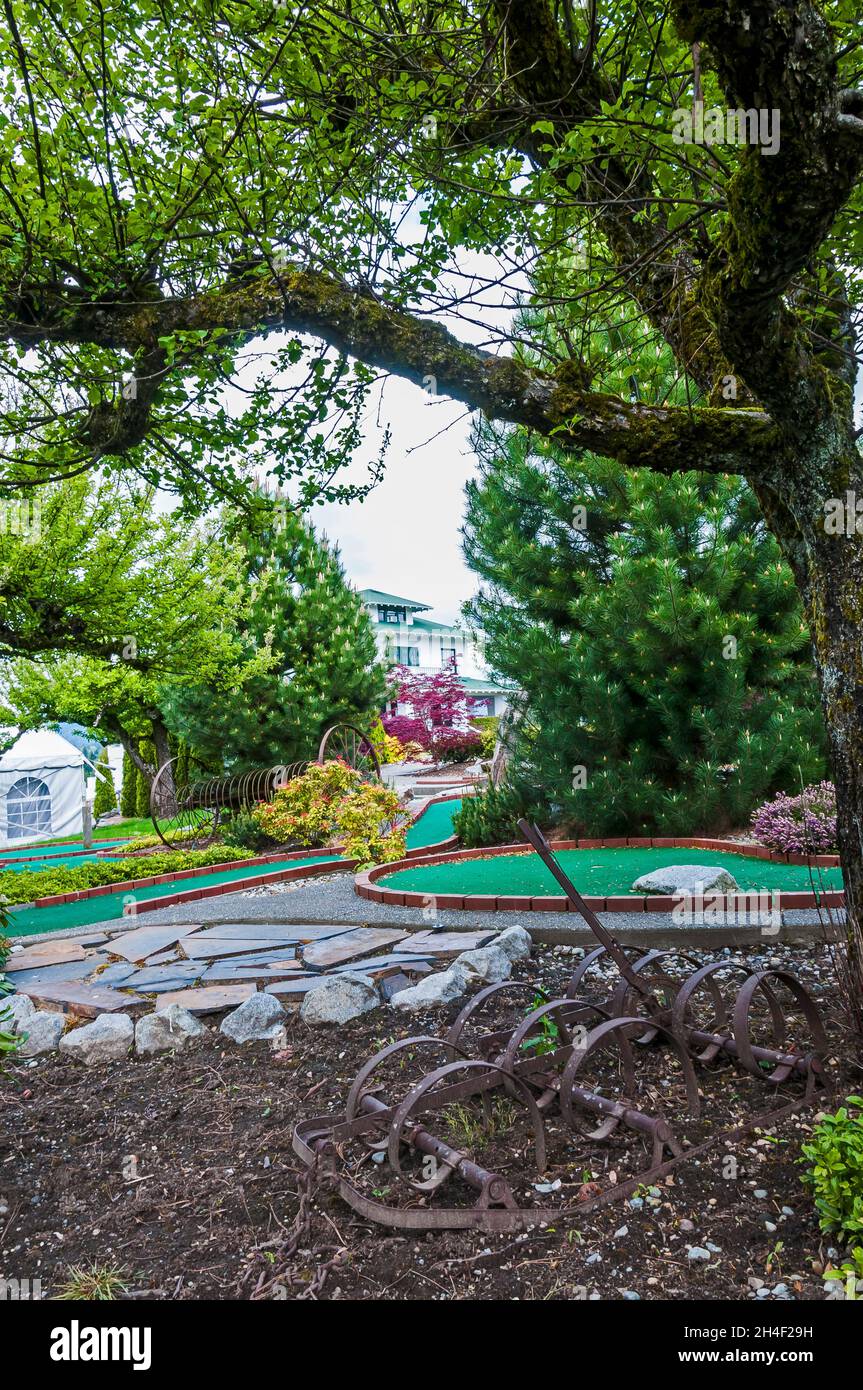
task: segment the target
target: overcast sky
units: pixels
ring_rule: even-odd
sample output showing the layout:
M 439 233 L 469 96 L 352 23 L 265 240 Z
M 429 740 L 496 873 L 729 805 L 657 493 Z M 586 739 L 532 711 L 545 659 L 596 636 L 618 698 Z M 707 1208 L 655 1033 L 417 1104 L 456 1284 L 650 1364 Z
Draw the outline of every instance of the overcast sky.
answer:
M 308 513 L 316 528 L 338 544 L 347 576 L 359 588 L 376 588 L 431 605 L 435 617 L 451 622 L 458 617 L 461 604 L 473 594 L 477 582 L 464 563 L 459 532 L 464 508 L 464 483 L 477 464 L 469 443 L 470 416 L 459 402 L 432 397 L 403 379 L 391 377 L 385 383 L 380 411 L 376 391 L 367 422 L 368 454 L 374 454 L 384 424 L 389 423 L 391 436 L 384 479 L 362 502 L 316 506 Z M 350 477 L 347 469 L 340 480 Z

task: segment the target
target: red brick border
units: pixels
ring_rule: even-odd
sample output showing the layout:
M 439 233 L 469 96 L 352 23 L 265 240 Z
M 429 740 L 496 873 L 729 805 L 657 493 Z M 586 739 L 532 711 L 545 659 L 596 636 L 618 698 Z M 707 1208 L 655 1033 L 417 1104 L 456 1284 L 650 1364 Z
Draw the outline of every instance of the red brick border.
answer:
M 404 869 L 416 867 L 419 859 L 423 866 L 504 855 L 533 853 L 530 847 L 520 842 L 515 844 L 457 851 L 426 847 L 424 852 L 362 872 L 355 877 L 355 892 L 361 897 L 387 905 L 476 911 L 563 912 L 576 910 L 565 896 L 531 896 L 425 894 L 378 885 L 377 880 Z M 695 848 L 730 852 L 748 857 L 782 863 L 809 865 L 813 867 L 840 867 L 839 857 L 834 855 L 801 856 L 771 851 L 761 846 L 705 837 L 677 838 L 614 837 L 610 839 L 585 839 L 553 842 L 556 851 L 579 848 Z M 596 911 L 636 913 L 672 912 L 681 903 L 676 897 L 655 895 L 635 896 L 585 897 L 586 904 Z M 810 891 L 780 891 L 776 893 L 776 907 L 790 909 L 844 906 L 844 891 L 829 890 L 819 895 Z M 704 895 L 711 908 L 734 913 L 739 899 L 751 899 L 751 895 L 744 892 L 724 896 Z

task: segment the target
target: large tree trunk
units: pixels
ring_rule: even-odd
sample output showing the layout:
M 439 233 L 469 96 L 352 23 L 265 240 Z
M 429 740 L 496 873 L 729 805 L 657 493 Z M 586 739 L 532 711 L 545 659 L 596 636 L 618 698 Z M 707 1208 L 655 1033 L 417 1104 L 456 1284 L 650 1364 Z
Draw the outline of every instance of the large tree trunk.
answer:
M 786 480 L 781 496 L 756 486 L 768 519 L 795 574 L 803 598 L 810 631 L 828 741 L 831 770 L 837 796 L 837 838 L 843 873 L 847 915 L 847 981 L 850 1005 L 853 990 L 856 1022 L 863 1030 L 863 463 L 852 437 L 825 462 L 825 455 L 816 456 Z
M 863 1023 L 863 621 L 863 535 L 823 535 L 811 558 L 807 602 L 822 702 L 829 743 L 831 767 L 837 795 L 837 833 L 845 888 L 850 975 L 858 995 L 858 1017 Z M 849 525 L 853 528 L 855 520 L 852 501 Z M 856 495 L 863 501 L 863 488 Z
M 153 740 L 156 756 L 156 772 L 164 767 L 165 771 L 158 784 L 156 811 L 159 818 L 167 818 L 175 815 L 177 811 L 177 797 L 173 765 L 169 765 L 172 759 L 167 728 L 158 718 L 152 718 Z

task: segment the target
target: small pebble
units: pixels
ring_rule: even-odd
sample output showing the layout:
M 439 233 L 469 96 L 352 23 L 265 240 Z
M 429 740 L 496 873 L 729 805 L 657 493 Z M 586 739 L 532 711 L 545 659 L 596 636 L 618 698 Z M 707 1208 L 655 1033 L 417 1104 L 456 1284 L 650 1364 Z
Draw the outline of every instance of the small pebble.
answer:
M 688 1246 L 688 1259 L 692 1262 L 705 1261 L 709 1261 L 710 1257 L 710 1251 L 704 1247 L 694 1246 Z

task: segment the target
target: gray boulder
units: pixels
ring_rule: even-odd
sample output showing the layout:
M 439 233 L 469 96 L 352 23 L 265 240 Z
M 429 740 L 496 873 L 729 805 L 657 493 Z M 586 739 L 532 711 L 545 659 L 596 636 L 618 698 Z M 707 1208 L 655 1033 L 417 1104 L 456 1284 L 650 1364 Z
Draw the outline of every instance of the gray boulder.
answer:
M 144 1057 L 166 1052 L 178 1052 L 190 1042 L 205 1033 L 205 1028 L 191 1012 L 176 1003 L 138 1019 L 135 1029 L 135 1048 L 138 1055 Z
M 509 978 L 512 972 L 512 960 L 495 942 L 490 945 L 463 953 L 456 958 L 454 965 L 463 967 L 473 977 L 485 984 L 500 983 Z
M 284 1008 L 275 996 L 262 992 L 257 992 L 244 1001 L 240 1006 L 225 1017 L 220 1026 L 220 1032 L 235 1042 L 240 1044 L 254 1041 L 271 1040 L 280 1034 L 285 1016 Z
M 443 1007 L 463 997 L 471 984 L 477 977 L 462 965 L 454 963 L 448 970 L 431 974 L 423 978 L 418 984 L 396 994 L 391 998 L 391 1006 L 401 1011 L 416 1012 L 430 1008 Z
M 91 1023 L 78 1027 L 67 1033 L 60 1039 L 59 1050 L 86 1065 L 95 1065 L 126 1058 L 133 1041 L 134 1029 L 131 1017 L 126 1014 L 104 1014 Z
M 0 1025 L 0 1030 L 13 1034 L 27 1031 L 28 1021 L 36 1011 L 31 999 L 25 994 L 15 994 L 0 998 L 0 1013 L 7 1011 L 11 1014 L 11 1018 L 5 1019 Z
M 22 1057 L 35 1057 L 54 1050 L 58 1045 L 63 1035 L 66 1023 L 66 1019 L 62 1014 L 45 1010 L 46 1011 L 34 1011 L 21 1027 L 21 1033 L 26 1033 L 26 1038 L 15 1055 Z
M 378 988 L 373 979 L 360 973 L 346 972 L 330 976 L 305 995 L 300 1010 L 300 1017 L 307 1023 L 316 1025 L 327 1024 L 343 1024 L 379 1006 L 381 1001 Z
M 504 952 L 512 962 L 530 957 L 532 946 L 532 940 L 528 931 L 521 926 L 515 925 L 499 933 L 490 944 Z
M 718 865 L 673 865 L 653 871 L 636 880 L 632 886 L 632 891 L 637 893 L 671 895 L 682 894 L 701 895 L 739 891 L 737 882 L 727 870 Z

